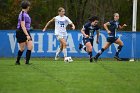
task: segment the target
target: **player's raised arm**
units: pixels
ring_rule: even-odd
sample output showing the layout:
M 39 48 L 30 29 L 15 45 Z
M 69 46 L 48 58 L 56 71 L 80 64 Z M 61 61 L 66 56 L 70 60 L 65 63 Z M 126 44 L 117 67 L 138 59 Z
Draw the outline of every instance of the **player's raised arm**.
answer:
M 125 24 L 121 25 L 123 26 L 119 25 L 119 29 L 122 29 L 128 25 Z
M 75 30 L 75 26 L 72 22 L 70 25 L 71 25 L 73 30 Z
M 66 18 L 66 19 L 69 25 L 71 25 L 73 30 L 75 29 L 75 26 L 71 20 L 67 17 Z
M 44 32 L 50 24 L 51 23 L 55 21 L 55 17 L 53 18 L 49 21 L 48 21 L 46 25 L 42 31 Z
M 108 27 L 110 24 L 110 22 L 108 22 L 104 24 L 104 27 L 107 32 L 107 33 L 111 33 L 111 32 L 108 28 Z

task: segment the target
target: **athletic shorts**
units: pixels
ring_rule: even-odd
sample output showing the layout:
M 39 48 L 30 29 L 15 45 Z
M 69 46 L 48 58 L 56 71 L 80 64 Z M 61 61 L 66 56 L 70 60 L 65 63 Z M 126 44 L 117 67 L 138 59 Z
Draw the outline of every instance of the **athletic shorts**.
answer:
M 22 29 L 17 29 L 16 31 L 16 35 L 17 41 L 18 43 L 22 43 L 27 41 L 27 37 L 23 31 Z M 31 37 L 30 33 L 31 32 L 27 31 L 30 37 Z M 32 37 L 31 40 L 32 42 Z
M 107 37 L 107 42 L 111 43 L 115 43 L 115 41 L 119 38 L 117 37 Z
M 63 39 L 67 40 L 67 36 L 56 35 L 57 39 L 58 40 Z
M 87 38 L 83 37 L 83 41 L 84 45 L 89 42 L 90 42 L 93 47 L 93 44 L 94 38 Z

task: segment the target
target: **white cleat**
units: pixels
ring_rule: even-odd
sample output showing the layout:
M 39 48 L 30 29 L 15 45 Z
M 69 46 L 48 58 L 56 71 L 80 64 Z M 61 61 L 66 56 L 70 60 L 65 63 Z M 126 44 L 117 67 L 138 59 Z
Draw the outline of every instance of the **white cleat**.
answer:
M 55 56 L 55 57 L 56 62 L 59 58 L 59 55 L 57 56 Z

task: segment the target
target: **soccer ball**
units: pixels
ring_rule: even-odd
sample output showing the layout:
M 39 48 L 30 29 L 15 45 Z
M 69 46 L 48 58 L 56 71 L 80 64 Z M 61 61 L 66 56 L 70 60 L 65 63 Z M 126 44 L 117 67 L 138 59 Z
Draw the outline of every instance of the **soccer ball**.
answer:
M 64 61 L 67 62 L 73 62 L 72 58 L 70 57 L 65 57 Z

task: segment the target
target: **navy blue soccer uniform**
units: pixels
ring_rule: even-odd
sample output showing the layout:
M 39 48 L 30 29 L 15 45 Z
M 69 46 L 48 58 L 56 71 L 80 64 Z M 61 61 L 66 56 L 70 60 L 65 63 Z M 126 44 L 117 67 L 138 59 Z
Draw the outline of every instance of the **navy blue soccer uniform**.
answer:
M 86 35 L 90 36 L 87 38 L 84 36 L 83 37 L 83 43 L 86 44 L 88 42 L 90 42 L 93 47 L 94 36 L 94 32 L 100 29 L 98 25 L 94 26 L 93 27 L 89 21 L 88 23 L 86 23 L 83 27 L 83 29 Z
M 113 21 L 115 20 L 109 22 L 110 24 L 109 30 L 112 32 L 109 34 L 108 33 L 107 42 L 112 43 L 114 43 L 118 38 L 116 35 L 116 33 L 119 27 L 120 23 L 117 21 Z
M 116 34 L 119 27 L 121 26 L 119 22 L 114 20 L 112 21 L 109 22 L 110 27 L 109 25 L 109 31 L 111 31 L 111 33 L 108 33 L 107 42 L 111 43 L 109 44 L 115 43 L 115 42 L 118 38 Z M 123 46 L 124 45 L 119 45 L 118 47 L 114 58 L 118 59 L 116 60 L 122 60 L 119 58 L 119 54 Z M 97 61 L 98 57 L 103 53 L 105 49 L 103 47 L 97 54 L 94 58 L 95 61 Z

